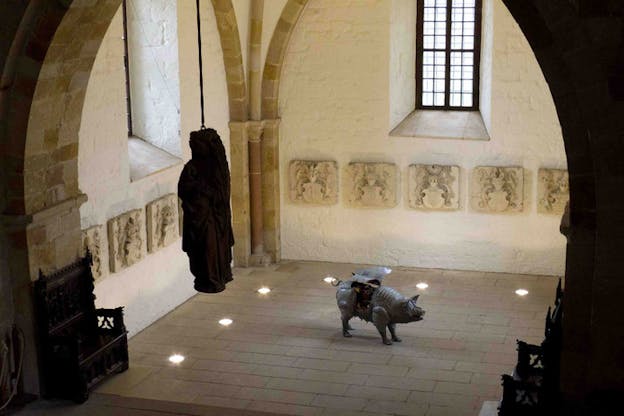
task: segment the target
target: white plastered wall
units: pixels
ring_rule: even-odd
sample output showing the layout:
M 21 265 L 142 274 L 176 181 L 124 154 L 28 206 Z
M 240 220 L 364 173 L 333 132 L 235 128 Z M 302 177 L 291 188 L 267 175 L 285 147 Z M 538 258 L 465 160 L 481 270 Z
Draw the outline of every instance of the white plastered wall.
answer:
M 121 10 L 113 21 L 98 53 L 86 95 L 80 132 L 79 159 L 79 187 L 90 198 L 81 208 L 82 229 L 99 224 L 106 225 L 107 220 L 132 209 L 144 208 L 148 202 L 166 194 L 177 192 L 177 183 L 182 164 L 130 183 L 128 162 L 125 93 Z M 148 255 L 140 262 L 123 271 L 110 274 L 97 282 L 95 290 L 97 307 L 125 306 L 125 322 L 131 334 L 136 333 L 193 295 L 193 277 L 188 270 L 188 260 L 179 240 L 162 250 Z M 180 1 L 178 5 L 178 21 L 186 23 L 178 25 L 180 84 L 181 132 L 180 143 L 184 160 L 189 158 L 188 138 L 190 131 L 200 129 L 198 60 L 194 2 Z M 219 132 L 229 155 L 228 102 L 223 58 L 214 14 L 210 0 L 202 0 L 202 32 L 206 112 L 206 124 Z
M 404 118 L 414 110 L 415 104 L 415 66 L 416 30 L 416 1 L 392 0 L 391 6 L 390 35 L 389 39 L 390 47 L 389 79 L 390 85 L 389 95 L 390 117 L 390 130 L 397 126 Z
M 179 140 L 180 128 L 180 104 L 177 29 L 177 1 L 169 0 L 129 0 L 127 4 L 128 26 L 128 47 L 132 113 L 133 135 L 145 140 L 175 156 L 181 157 L 181 148 Z
M 403 72 L 395 67 L 397 52 L 406 46 L 394 45 L 399 49 L 391 51 L 389 36 L 396 36 L 396 28 L 389 27 L 398 10 L 392 8 L 402 3 L 388 0 L 362 0 L 343 7 L 333 0 L 310 0 L 293 34 L 283 69 L 280 96 L 281 127 L 280 164 L 282 186 L 281 237 L 283 258 L 337 261 L 472 270 L 560 275 L 564 272 L 565 240 L 558 232 L 559 217 L 536 214 L 536 176 L 539 167 L 567 168 L 562 135 L 548 87 L 528 43 L 501 0 L 485 0 L 483 8 L 492 18 L 484 27 L 491 34 L 491 82 L 491 112 L 488 122 L 491 141 L 471 141 L 389 137 L 389 127 L 398 114 L 390 114 L 390 99 L 397 99 L 397 86 L 388 81 L 396 75 L 408 79 Z M 401 173 L 399 205 L 392 209 L 351 209 L 344 206 L 342 193 L 338 204 L 330 207 L 308 207 L 292 204 L 288 199 L 287 166 L 292 159 L 333 160 L 338 161 L 340 181 L 348 163 L 355 161 L 389 162 L 397 164 Z M 480 165 L 519 166 L 526 168 L 524 212 L 513 215 L 475 213 L 468 205 L 469 181 L 472 169 Z M 407 167 L 414 163 L 460 165 L 460 210 L 455 212 L 419 212 L 408 208 L 405 195 Z

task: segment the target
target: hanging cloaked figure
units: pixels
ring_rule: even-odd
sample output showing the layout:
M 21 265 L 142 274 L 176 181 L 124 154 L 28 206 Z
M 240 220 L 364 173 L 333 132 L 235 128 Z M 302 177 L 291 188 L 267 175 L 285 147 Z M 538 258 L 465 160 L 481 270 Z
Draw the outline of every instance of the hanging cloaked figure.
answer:
M 227 282 L 232 280 L 231 262 L 232 260 L 231 247 L 235 244 L 231 224 L 230 197 L 230 176 L 224 147 L 215 129 L 202 129 L 190 133 L 190 146 L 193 158 L 184 166 L 178 184 L 178 194 L 182 201 L 183 215 L 183 235 L 182 248 L 189 257 L 191 271 L 195 278 L 194 286 L 197 291 L 207 293 L 215 293 L 223 291 Z

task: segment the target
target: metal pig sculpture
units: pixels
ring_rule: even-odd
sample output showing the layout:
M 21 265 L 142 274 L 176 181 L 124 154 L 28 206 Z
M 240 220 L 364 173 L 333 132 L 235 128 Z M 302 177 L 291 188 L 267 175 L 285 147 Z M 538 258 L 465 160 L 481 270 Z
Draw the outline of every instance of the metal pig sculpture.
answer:
M 347 281 L 339 281 L 334 285 L 338 287 L 336 295 L 338 307 L 341 314 L 343 336 L 351 338 L 349 320 L 355 316 L 368 322 L 372 322 L 380 333 L 383 343 L 389 345 L 402 340 L 396 336 L 396 324 L 422 320 L 425 313 L 423 309 L 415 305 L 419 295 L 409 298 L 404 296 L 394 289 L 390 287 L 381 286 L 382 278 L 391 272 L 389 268 L 379 267 L 355 271 L 352 278 Z M 391 340 L 386 336 L 386 326 L 390 332 Z

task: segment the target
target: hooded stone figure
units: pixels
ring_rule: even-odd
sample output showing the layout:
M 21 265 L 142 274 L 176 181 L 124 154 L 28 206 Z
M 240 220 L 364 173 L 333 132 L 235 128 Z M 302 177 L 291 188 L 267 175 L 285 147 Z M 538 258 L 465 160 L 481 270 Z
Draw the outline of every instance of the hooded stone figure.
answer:
M 231 224 L 230 197 L 230 176 L 224 147 L 215 129 L 203 129 L 190 133 L 190 146 L 193 158 L 184 166 L 178 184 L 178 194 L 182 201 L 183 215 L 183 236 L 182 247 L 189 257 L 191 271 L 195 278 L 194 286 L 197 291 L 207 293 L 215 293 L 223 291 L 227 282 L 232 280 L 231 262 L 232 258 L 231 250 L 234 240 Z

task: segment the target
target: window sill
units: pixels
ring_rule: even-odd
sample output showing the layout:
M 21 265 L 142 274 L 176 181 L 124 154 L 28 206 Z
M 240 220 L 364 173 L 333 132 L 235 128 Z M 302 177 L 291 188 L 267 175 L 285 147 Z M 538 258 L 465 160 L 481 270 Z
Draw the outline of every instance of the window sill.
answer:
M 395 128 L 390 133 L 390 137 L 408 137 L 434 139 L 445 139 L 466 140 L 489 141 L 490 138 L 482 118 L 480 112 L 476 111 L 449 111 L 427 110 L 416 110 L 410 114 Z
M 157 147 L 137 137 L 130 137 L 128 140 L 128 150 L 130 173 L 130 180 L 133 182 L 171 167 L 183 163 L 182 159 L 172 155 Z

